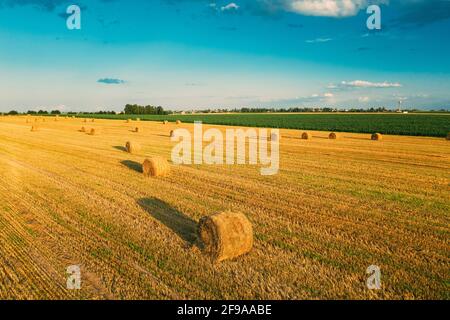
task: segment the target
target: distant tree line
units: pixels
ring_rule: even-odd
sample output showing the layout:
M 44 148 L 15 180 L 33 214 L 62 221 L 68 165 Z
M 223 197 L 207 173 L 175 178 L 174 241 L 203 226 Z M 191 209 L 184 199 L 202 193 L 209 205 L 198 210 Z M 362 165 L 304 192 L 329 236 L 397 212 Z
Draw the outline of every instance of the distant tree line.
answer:
M 307 107 L 303 108 L 296 107 L 292 108 L 247 108 L 245 107 L 240 109 L 233 109 L 232 112 L 249 113 L 268 113 L 272 112 L 277 113 L 290 113 L 313 112 L 336 112 L 344 110 L 335 108 L 328 107 L 318 108 Z M 380 108 L 358 109 L 346 109 L 345 111 L 354 112 L 389 112 L 391 111 L 384 107 L 378 107 Z
M 321 108 L 306 107 L 302 108 L 298 107 L 288 108 L 251 108 L 247 107 L 231 109 L 224 108 L 184 111 L 166 111 L 162 106 L 150 106 L 152 105 L 143 106 L 135 104 L 127 104 L 122 112 L 108 111 L 82 112 L 67 112 L 64 114 L 71 115 L 83 114 L 86 115 L 93 115 L 97 114 L 102 115 L 128 114 L 143 115 L 157 115 L 180 114 L 207 113 L 289 113 L 297 113 L 306 112 L 310 113 L 331 112 L 352 112 L 357 113 L 398 112 L 398 109 L 388 109 L 384 107 L 372 108 L 365 109 L 359 108 L 349 108 L 349 109 L 325 107 Z M 13 110 L 6 113 L 0 113 L 2 115 L 18 115 L 22 114 L 37 115 L 59 115 L 63 113 L 59 110 L 46 111 L 41 109 L 37 111 L 30 110 L 23 113 Z M 440 108 L 442 109 L 427 110 L 413 109 L 404 109 L 401 111 L 407 111 L 412 113 L 429 112 L 450 113 L 449 109 Z
M 372 108 L 367 109 L 357 108 L 344 109 L 340 108 L 322 107 L 307 107 L 299 108 L 301 107 L 285 108 L 256 108 L 242 107 L 244 108 L 224 109 L 208 109 L 191 111 L 185 113 L 251 113 L 300 113 L 305 112 L 309 113 L 318 112 L 368 112 L 372 113 L 377 112 L 396 112 L 396 109 L 388 109 L 384 107 Z M 426 112 L 448 112 L 448 110 L 443 109 L 435 111 L 431 110 Z M 406 111 L 413 112 L 420 112 L 420 110 L 413 109 L 409 109 Z
M 47 115 L 51 114 L 53 115 L 57 115 L 61 114 L 61 111 L 57 110 L 52 110 L 51 112 L 45 111 L 44 110 L 34 111 L 30 110 L 24 113 L 19 113 L 19 112 L 15 110 L 12 110 L 7 113 L 9 115 L 30 114 L 28 115 Z
M 135 104 L 131 105 L 132 104 L 127 104 L 124 109 L 124 113 L 126 114 L 147 115 L 145 114 L 152 115 L 165 115 L 169 113 L 162 108 L 164 107 L 158 106 L 150 106 L 152 105 L 143 106 Z

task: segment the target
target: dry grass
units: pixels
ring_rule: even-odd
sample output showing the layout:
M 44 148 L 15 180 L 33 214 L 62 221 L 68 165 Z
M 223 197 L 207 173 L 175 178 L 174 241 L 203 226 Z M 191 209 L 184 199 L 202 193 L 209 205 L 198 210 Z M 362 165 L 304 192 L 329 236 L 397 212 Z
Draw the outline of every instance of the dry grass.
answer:
M 201 245 L 204 252 L 217 262 L 223 261 L 227 259 L 232 259 L 247 253 L 253 248 L 253 230 L 252 225 L 245 215 L 228 211 L 204 217 L 200 220 L 198 228 L 199 237 L 201 241 Z
M 41 133 L 32 133 L 22 117 L 2 117 L 0 124 L 0 299 L 296 299 L 449 299 L 448 281 L 450 218 L 450 144 L 443 138 L 407 137 L 384 135 L 382 143 L 372 143 L 366 134 L 340 133 L 340 140 L 327 140 L 328 132 L 311 132 L 317 138 L 302 144 L 297 130 L 280 130 L 280 173 L 274 176 L 261 176 L 258 166 L 214 166 L 210 165 L 172 166 L 170 176 L 147 180 L 140 171 L 144 159 L 159 156 L 169 160 L 174 143 L 167 139 L 168 127 L 160 123 L 142 123 L 143 133 L 136 136 L 123 121 L 102 120 L 102 134 L 92 139 L 78 132 L 81 119 L 40 123 Z M 245 214 L 253 225 L 254 244 L 250 253 L 215 264 L 195 246 L 196 224 L 202 217 L 228 210 Z M 66 291 L 66 268 L 74 263 L 82 266 L 82 290 Z M 382 291 L 369 291 L 366 287 L 366 269 L 371 263 L 381 267 Z M 128 140 L 141 144 L 144 150 L 138 154 L 128 154 L 118 147 Z M 214 127 L 224 131 L 226 127 L 204 125 L 205 130 Z M 192 132 L 192 124 L 183 125 Z

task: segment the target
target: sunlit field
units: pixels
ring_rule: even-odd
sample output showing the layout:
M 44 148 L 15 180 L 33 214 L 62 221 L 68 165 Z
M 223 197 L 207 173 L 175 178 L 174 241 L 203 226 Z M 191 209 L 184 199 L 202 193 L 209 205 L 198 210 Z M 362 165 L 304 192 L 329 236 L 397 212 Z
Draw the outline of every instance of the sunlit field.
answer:
M 113 115 L 98 114 L 86 115 L 80 117 L 111 119 L 137 119 L 153 121 L 161 121 L 166 120 L 174 122 L 179 119 L 185 122 L 192 123 L 195 121 L 201 121 L 208 124 L 241 126 L 279 128 L 344 132 L 367 133 L 379 132 L 385 134 L 416 136 L 424 136 L 445 137 L 450 130 L 450 113 L 416 113 L 412 114 L 392 113 L 339 113 L 250 113 L 206 114 L 168 115 L 129 115 L 125 114 Z
M 131 121 L 97 119 L 93 122 L 70 118 L 45 117 L 0 117 L 0 299 L 345 299 L 449 299 L 450 231 L 450 142 L 441 137 L 420 137 L 384 135 L 382 141 L 372 141 L 369 134 L 342 132 L 337 140 L 328 139 L 329 131 L 311 131 L 311 140 L 300 140 L 301 130 L 282 129 L 280 143 L 280 172 L 273 176 L 261 176 L 257 166 L 245 165 L 171 165 L 171 172 L 167 177 L 147 178 L 141 174 L 141 164 L 145 158 L 158 155 L 169 160 L 173 144 L 168 133 L 177 127 L 192 130 L 193 125 L 144 121 Z M 199 218 L 226 210 L 243 212 L 253 224 L 254 246 L 248 254 L 216 264 L 198 248 L 196 229 Z M 71 265 L 81 265 L 83 284 L 81 290 L 66 290 L 66 268 Z M 366 268 L 375 264 L 381 268 L 382 290 L 368 290 Z M 125 142 L 137 141 L 143 147 L 136 155 L 125 152 Z M 80 130 L 82 126 L 97 129 L 94 136 Z M 140 133 L 132 132 L 137 125 L 142 129 Z M 225 130 L 225 126 L 205 125 Z M 31 132 L 31 125 L 37 126 L 37 131 Z

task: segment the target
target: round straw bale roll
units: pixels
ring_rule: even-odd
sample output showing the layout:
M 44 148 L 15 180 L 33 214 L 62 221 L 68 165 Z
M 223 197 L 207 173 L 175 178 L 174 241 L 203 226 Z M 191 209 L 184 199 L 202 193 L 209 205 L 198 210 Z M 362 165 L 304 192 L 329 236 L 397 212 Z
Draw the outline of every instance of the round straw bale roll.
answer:
M 144 176 L 150 177 L 165 176 L 169 174 L 170 172 L 170 166 L 168 162 L 164 158 L 158 157 L 151 157 L 153 158 L 145 159 L 142 165 L 142 169 Z
M 171 130 L 170 132 L 170 136 L 171 138 L 175 136 L 175 134 L 174 130 Z
M 99 134 L 99 129 L 93 128 L 91 128 L 89 132 L 90 135 L 95 135 Z
M 169 121 L 165 120 L 163 122 L 164 125 L 168 124 L 168 122 Z
M 279 136 L 275 133 L 272 133 L 272 134 L 268 136 L 268 141 L 273 141 L 277 142 L 279 140 Z
M 138 127 L 136 127 L 135 130 L 136 133 L 140 133 L 144 130 L 142 128 Z
M 449 140 L 450 142 L 450 131 L 447 135 L 446 140 Z
M 31 127 L 31 132 L 35 132 L 39 131 L 39 127 L 34 125 Z
M 86 128 L 83 126 L 82 128 L 81 126 L 80 132 L 86 132 Z
M 301 139 L 305 140 L 309 140 L 311 137 L 309 133 L 307 132 L 303 132 L 301 136 Z
M 234 258 L 249 252 L 253 246 L 253 228 L 251 223 L 246 216 L 241 213 L 227 211 L 202 218 L 199 223 L 198 228 L 198 234 L 203 251 L 212 258 L 216 262 Z
M 128 141 L 126 144 L 126 149 L 128 153 L 136 153 L 140 151 L 141 149 L 141 145 L 139 143 L 135 142 Z
M 374 133 L 373 135 L 372 133 L 371 140 L 378 141 L 382 140 L 382 135 L 379 133 Z
M 333 132 L 329 134 L 329 139 L 335 140 L 338 139 L 338 135 L 334 132 Z
M 178 120 L 176 122 L 177 125 L 181 124 L 181 122 L 182 121 Z

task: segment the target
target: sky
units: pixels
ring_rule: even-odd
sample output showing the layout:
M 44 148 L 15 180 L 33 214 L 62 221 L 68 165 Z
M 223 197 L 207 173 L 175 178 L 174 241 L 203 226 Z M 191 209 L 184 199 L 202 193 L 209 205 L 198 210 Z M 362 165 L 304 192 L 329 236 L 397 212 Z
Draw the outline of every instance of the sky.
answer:
M 403 108 L 450 109 L 450 0 L 190 0 L 0 0 L 0 111 L 54 110 L 77 111 L 123 110 L 124 104 L 161 105 L 166 109 L 177 110 L 253 107 L 325 107 L 344 108 L 397 107 L 400 101 Z M 370 15 L 365 10 L 374 3 L 381 8 L 381 30 L 369 30 L 366 23 Z M 81 29 L 70 30 L 67 26 L 67 8 L 72 5 L 80 7 Z

